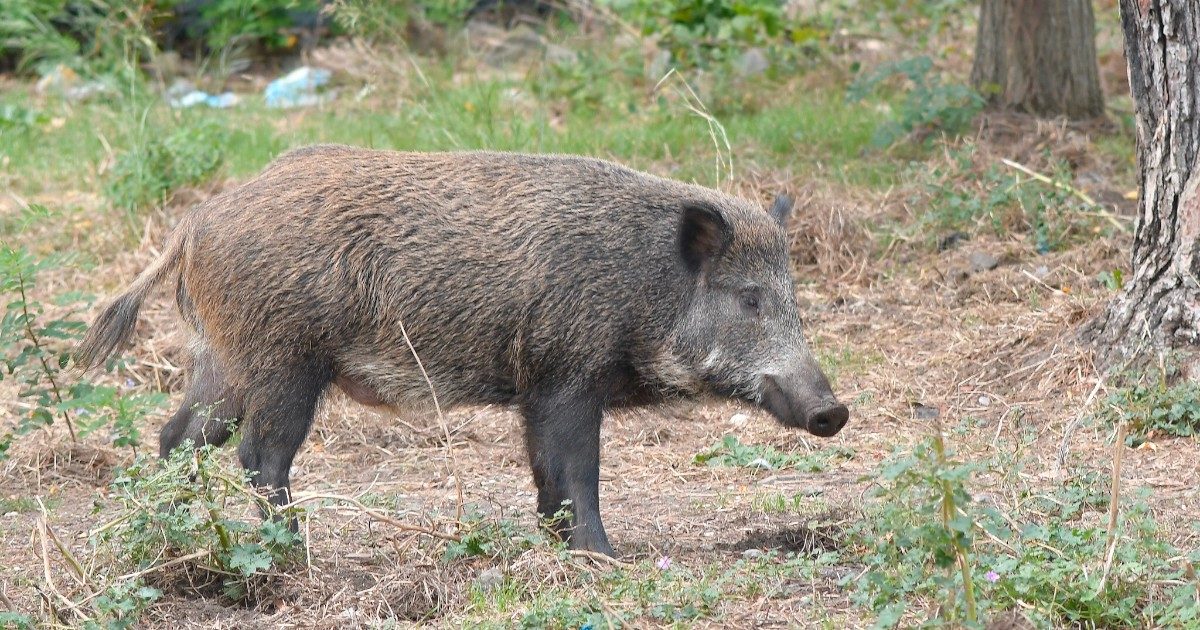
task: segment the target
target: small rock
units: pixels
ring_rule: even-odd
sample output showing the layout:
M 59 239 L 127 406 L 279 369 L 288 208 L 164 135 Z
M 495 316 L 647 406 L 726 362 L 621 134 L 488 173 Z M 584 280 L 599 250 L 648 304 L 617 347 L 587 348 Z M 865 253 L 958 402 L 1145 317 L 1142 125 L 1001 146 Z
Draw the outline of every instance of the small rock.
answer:
M 736 64 L 736 69 L 739 75 L 743 77 L 749 77 L 761 75 L 769 69 L 770 63 L 766 55 L 761 48 L 754 47 L 746 50 L 740 55 Z
M 555 44 L 549 44 L 545 50 L 545 58 L 548 63 L 558 66 L 569 66 L 575 64 L 578 60 L 578 53 L 571 49 Z
M 931 420 L 936 418 L 940 415 L 940 411 L 936 406 L 926 405 L 922 403 L 915 403 L 912 407 L 914 418 L 920 420 Z
M 746 425 L 749 420 L 749 416 L 744 414 L 738 413 L 732 416 L 729 420 L 729 424 L 737 427 L 741 427 Z
M 759 549 L 746 549 L 742 554 L 743 559 L 757 559 L 762 557 L 765 555 L 763 551 Z
M 531 29 L 524 27 L 519 27 L 511 32 L 506 38 L 485 55 L 485 62 L 492 66 L 502 66 L 534 55 L 541 54 L 546 50 L 546 43 L 540 35 Z
M 1040 265 L 1034 269 L 1033 274 L 1037 279 L 1042 280 L 1048 276 L 1050 272 L 1048 266 Z
M 766 470 L 773 470 L 774 466 L 770 462 L 765 459 L 760 457 L 753 460 L 749 462 L 748 467 L 753 468 L 758 468 Z
M 968 279 L 970 275 L 967 270 L 959 267 L 952 267 L 944 273 L 947 282 L 952 285 L 960 285 Z
M 986 407 L 990 406 L 990 402 L 991 402 L 989 397 L 985 395 L 981 395 L 978 399 L 978 404 L 982 407 Z
M 4 518 L 13 518 L 18 516 L 19 512 L 15 511 L 11 511 L 4 514 Z
M 992 270 L 999 266 L 999 259 L 983 251 L 978 250 L 971 253 L 969 257 L 969 261 L 972 271 L 976 273 Z
M 945 251 L 954 248 L 961 242 L 969 239 L 969 235 L 960 231 L 956 231 L 942 237 L 938 243 L 938 251 Z
M 858 45 L 861 50 L 868 52 L 881 52 L 887 47 L 884 41 L 876 39 L 865 39 L 858 42 Z
M 504 577 L 503 571 L 495 566 L 481 571 L 475 581 L 476 586 L 482 591 L 489 592 L 496 589 L 503 583 Z

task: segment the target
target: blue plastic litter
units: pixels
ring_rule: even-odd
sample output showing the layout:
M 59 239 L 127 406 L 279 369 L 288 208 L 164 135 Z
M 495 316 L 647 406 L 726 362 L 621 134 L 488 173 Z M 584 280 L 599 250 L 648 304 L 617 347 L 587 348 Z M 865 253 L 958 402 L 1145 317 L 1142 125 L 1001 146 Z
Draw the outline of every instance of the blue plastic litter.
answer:
M 265 89 L 265 101 L 267 106 L 285 108 L 311 106 L 319 104 L 328 98 L 328 95 L 319 93 L 318 88 L 328 83 L 331 78 L 331 72 L 325 69 L 302 66 L 284 76 L 274 80 Z
M 194 90 L 175 98 L 171 98 L 169 102 L 170 106 L 174 108 L 188 108 L 202 104 L 212 108 L 228 108 L 237 104 L 240 100 L 236 94 L 229 92 L 217 95 L 211 95 L 205 92 L 198 90 Z

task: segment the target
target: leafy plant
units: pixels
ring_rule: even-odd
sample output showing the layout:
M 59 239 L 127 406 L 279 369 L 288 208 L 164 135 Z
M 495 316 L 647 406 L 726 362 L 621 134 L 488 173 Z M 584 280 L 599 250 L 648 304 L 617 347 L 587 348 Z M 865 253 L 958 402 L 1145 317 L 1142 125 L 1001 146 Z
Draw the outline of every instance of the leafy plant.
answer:
M 773 0 L 606 0 L 612 9 L 640 27 L 644 34 L 658 36 L 663 46 L 678 60 L 696 63 L 715 55 L 721 55 L 736 46 L 762 45 L 777 39 L 783 35 L 788 24 L 782 4 Z
M 34 130 L 50 121 L 50 117 L 41 111 L 24 107 L 16 104 L 0 104 L 0 138 L 11 133 L 24 133 Z
M 57 416 L 62 419 L 74 439 L 75 431 L 68 402 L 72 400 L 63 375 L 70 361 L 70 349 L 62 342 L 79 338 L 84 327 L 82 322 L 70 319 L 71 314 L 44 322 L 44 305 L 32 296 L 39 272 L 63 264 L 60 257 L 37 258 L 28 251 L 0 243 L 0 293 L 8 299 L 3 317 L 0 321 L 0 345 L 4 350 L 4 370 L 0 378 L 13 378 L 21 385 L 18 397 L 31 403 L 27 412 L 21 414 L 16 428 L 17 434 L 24 434 L 36 428 L 52 424 Z M 0 455 L 6 451 L 12 440 L 11 432 L 0 444 Z
M 983 97 L 966 85 L 943 82 L 939 74 L 933 71 L 933 60 L 926 55 L 887 63 L 872 71 L 857 78 L 847 91 L 847 100 L 852 103 L 860 101 L 874 93 L 888 80 L 898 76 L 907 79 L 907 88 L 896 105 L 893 120 L 877 127 L 873 140 L 874 145 L 881 147 L 889 146 L 906 137 L 915 136 L 926 138 L 938 132 L 954 135 L 966 128 L 984 105 Z
M 966 489 L 974 475 L 1001 465 L 988 460 L 967 464 L 939 455 L 935 439 L 930 439 L 884 462 L 877 474 L 885 481 L 874 494 L 877 501 L 851 533 L 867 571 L 853 581 L 856 601 L 878 613 L 880 626 L 889 627 L 898 623 L 915 602 L 931 597 L 941 605 L 925 625 L 938 626 L 950 621 L 973 628 L 966 591 L 973 587 L 979 621 L 994 613 L 1018 608 L 1038 624 L 1089 627 L 1160 627 L 1169 619 L 1194 619 L 1200 610 L 1196 602 L 1194 581 L 1181 580 L 1187 568 L 1177 562 L 1181 555 L 1166 540 L 1141 497 L 1123 508 L 1118 524 L 1121 534 L 1114 548 L 1111 565 L 1105 568 L 1108 536 L 1103 524 L 1085 522 L 1085 515 L 1109 508 L 1105 476 L 1085 471 L 1049 492 L 1022 491 L 1015 507 L 1002 511 L 975 501 Z
M 1159 434 L 1182 437 L 1194 437 L 1200 430 L 1200 384 L 1190 379 L 1180 378 L 1173 366 L 1163 365 L 1156 376 L 1143 376 L 1127 375 L 1128 385 L 1112 389 L 1098 414 L 1102 419 L 1113 424 L 1125 423 L 1129 430 L 1131 443 Z
M 874 496 L 882 499 L 872 524 L 880 527 L 859 528 L 858 533 L 867 548 L 863 558 L 871 569 L 860 579 L 857 596 L 881 616 L 881 625 L 893 625 L 904 611 L 904 595 L 915 592 L 931 595 L 945 602 L 945 610 L 951 619 L 974 622 L 976 618 L 974 587 L 967 558 L 974 538 L 974 520 L 958 511 L 972 502 L 965 484 L 978 466 L 948 459 L 941 436 L 921 441 L 910 453 L 890 459 L 879 471 L 886 484 L 875 491 Z M 963 571 L 954 570 L 959 562 Z
M 129 568 L 145 571 L 170 559 L 185 556 L 194 558 L 193 568 L 219 581 L 226 596 L 235 600 L 244 598 L 251 589 L 260 585 L 271 570 L 294 561 L 301 544 L 299 536 L 290 530 L 285 519 L 272 518 L 255 525 L 233 519 L 229 515 L 236 504 L 250 502 L 266 506 L 265 500 L 253 490 L 245 471 L 221 460 L 218 449 L 210 445 L 195 450 L 177 449 L 165 461 L 140 455 L 132 465 L 119 471 L 110 486 L 109 499 L 118 507 L 118 515 L 93 533 L 93 542 L 100 556 L 109 557 Z
M 0 459 L 4 458 L 16 438 L 61 420 L 74 440 L 104 427 L 111 427 L 113 445 L 137 448 L 140 436 L 139 425 L 144 418 L 165 404 L 167 395 L 159 393 L 122 394 L 116 387 L 97 385 L 89 381 L 70 378 L 67 373 L 74 347 L 83 335 L 85 324 L 75 318 L 91 299 L 76 293 L 66 293 L 53 298 L 49 305 L 38 299 L 38 278 L 44 272 L 70 264 L 67 257 L 56 255 L 41 257 L 7 242 L 0 242 L 0 297 L 7 302 L 0 323 L 0 350 L 3 362 L 0 379 L 13 379 L 20 385 L 17 396 L 22 403 L 16 424 L 0 435 Z M 27 209 L 17 227 L 18 233 L 30 223 L 43 220 L 52 214 L 46 207 L 34 205 Z
M 555 537 L 546 536 L 541 530 L 532 532 L 526 530 L 514 521 L 504 519 L 498 520 L 485 518 L 480 514 L 472 512 L 467 514 L 459 524 L 464 530 L 458 541 L 448 542 L 443 558 L 449 561 L 466 557 L 479 556 L 498 558 L 510 558 L 538 546 L 551 545 L 560 553 L 565 552 L 567 546 Z M 542 526 L 550 526 L 571 520 L 570 502 L 565 500 L 563 505 L 556 513 L 545 520 Z
M 844 447 L 840 447 L 802 454 L 794 454 L 781 452 L 770 446 L 742 444 L 736 436 L 726 434 L 719 443 L 694 457 L 694 463 L 716 466 L 748 467 L 757 466 L 775 469 L 794 469 L 809 472 L 820 472 L 827 469 L 831 460 L 836 458 L 849 459 L 853 456 L 853 451 Z

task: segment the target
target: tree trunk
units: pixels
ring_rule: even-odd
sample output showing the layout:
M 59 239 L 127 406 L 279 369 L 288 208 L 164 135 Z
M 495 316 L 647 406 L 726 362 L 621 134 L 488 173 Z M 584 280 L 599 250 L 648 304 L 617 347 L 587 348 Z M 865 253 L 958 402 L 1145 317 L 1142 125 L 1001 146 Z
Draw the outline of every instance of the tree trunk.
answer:
M 1064 116 L 1077 120 L 1102 116 L 1104 111 L 1095 46 L 1094 21 L 1091 0 L 982 0 L 971 81 L 993 106 L 1043 116 Z
M 1193 0 L 1119 0 L 1137 128 L 1137 156 L 1140 196 L 1130 276 L 1121 294 L 1113 300 L 1095 324 L 1101 362 L 1111 366 L 1127 358 L 1133 359 L 1171 349 L 1195 347 L 1200 337 L 1200 181 L 1196 167 L 1200 143 L 1200 4 Z

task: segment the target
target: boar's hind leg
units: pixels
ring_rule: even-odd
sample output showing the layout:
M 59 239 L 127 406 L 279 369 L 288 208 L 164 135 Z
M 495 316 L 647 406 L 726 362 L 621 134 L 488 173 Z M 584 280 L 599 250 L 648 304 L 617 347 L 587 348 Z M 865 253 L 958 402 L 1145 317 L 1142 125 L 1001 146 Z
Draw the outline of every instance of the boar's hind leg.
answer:
M 245 468 L 255 474 L 252 480 L 255 486 L 264 491 L 272 504 L 279 507 L 290 502 L 289 471 L 293 460 L 309 431 L 319 399 L 333 378 L 332 370 L 319 366 L 305 365 L 276 370 L 261 375 L 246 393 L 246 417 L 243 424 L 242 441 L 238 449 L 239 459 Z M 297 525 L 294 519 L 289 523 L 294 531 Z
M 525 402 L 526 438 L 534 479 L 538 489 L 538 512 L 548 519 L 562 509 L 564 500 L 570 500 L 571 524 L 561 523 L 553 525 L 556 531 L 567 538 L 572 548 L 614 555 L 602 525 L 599 509 L 599 453 L 600 429 L 603 410 L 601 402 L 590 396 L 563 392 L 531 395 Z
M 191 381 L 183 402 L 173 417 L 163 428 L 160 434 L 160 456 L 164 458 L 185 440 L 190 440 L 197 446 L 212 444 L 218 446 L 226 442 L 243 415 L 242 396 L 227 383 L 223 370 L 215 356 L 208 349 L 201 349 L 196 354 L 193 362 Z

